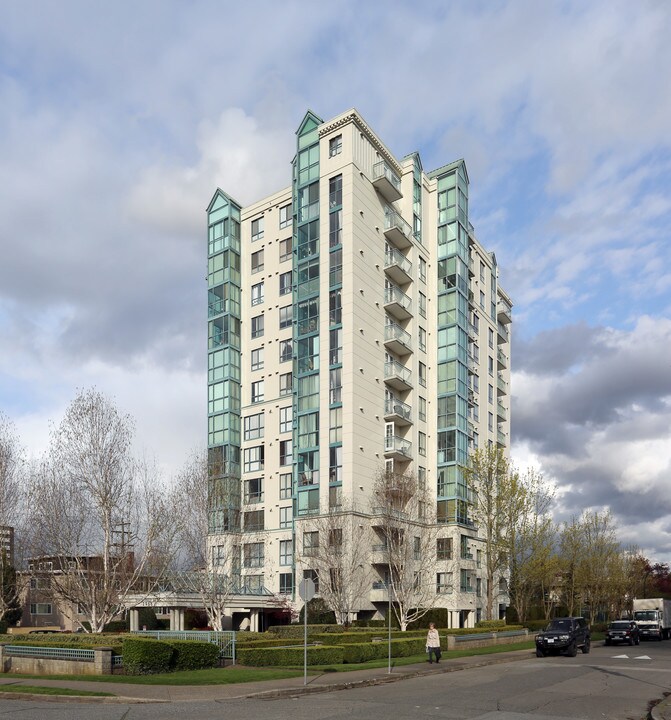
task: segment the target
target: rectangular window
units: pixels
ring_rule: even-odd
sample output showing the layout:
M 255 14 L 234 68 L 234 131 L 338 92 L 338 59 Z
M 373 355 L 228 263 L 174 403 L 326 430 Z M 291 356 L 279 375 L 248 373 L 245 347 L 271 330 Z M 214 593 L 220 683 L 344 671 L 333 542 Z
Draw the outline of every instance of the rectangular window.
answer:
M 292 461 L 292 440 L 281 440 L 280 443 L 280 465 L 282 466 L 291 465 Z
M 332 248 L 341 244 L 342 244 L 342 208 L 330 211 L 329 218 L 329 247 Z
M 333 444 L 334 443 L 342 442 L 342 407 L 331 408 L 329 412 L 329 443 Z
M 330 290 L 329 297 L 329 321 L 330 325 L 338 325 L 342 324 L 342 312 L 341 289 Z
M 279 573 L 279 594 L 284 595 L 293 595 L 293 573 Z
M 49 603 L 30 603 L 30 615 L 48 615 L 52 614 L 52 605 Z
M 264 380 L 259 380 L 261 381 L 252 382 L 251 387 L 251 403 L 258 403 L 264 401 Z
M 245 489 L 244 498 L 245 503 L 250 504 L 259 503 L 263 501 L 263 478 L 254 478 L 245 481 L 244 491 Z
M 485 265 L 481 260 L 480 262 L 480 278 L 481 282 L 485 282 Z
M 426 365 L 420 361 L 418 365 L 419 371 L 419 384 L 425 388 L 427 384 L 426 369 Z
M 293 515 L 291 506 L 286 507 L 282 507 L 279 509 L 280 517 L 280 529 L 286 529 L 291 527 L 292 523 L 292 519 Z
M 309 531 L 303 533 L 303 555 L 308 556 L 314 556 L 319 547 L 319 535 L 318 531 Z
M 264 445 L 260 445 L 244 449 L 243 453 L 244 461 L 243 468 L 244 472 L 257 472 L 264 469 Z
M 342 483 L 342 446 L 338 446 L 329 448 L 329 483 Z
M 292 360 L 293 342 L 290 338 L 286 340 L 280 340 L 280 363 L 287 362 Z
M 292 270 L 284 273 L 280 274 L 279 279 L 279 294 L 282 296 L 291 293 L 292 289 Z
M 419 315 L 425 318 L 427 317 L 427 309 L 426 311 L 427 299 L 423 293 L 419 292 Z
M 280 433 L 291 432 L 292 428 L 293 420 L 293 409 L 292 405 L 287 407 L 280 408 L 280 425 L 279 429 Z
M 484 310 L 485 308 L 485 295 L 484 291 L 481 290 L 480 293 L 480 299 L 479 303 L 481 308 Z
M 280 499 L 290 499 L 292 496 L 292 473 L 283 473 L 279 475 L 280 487 L 279 495 Z
M 452 572 L 444 572 L 442 573 L 436 573 L 436 594 L 447 594 L 452 592 Z
M 493 349 L 494 347 L 494 333 L 492 328 L 488 328 L 488 343 L 490 348 Z
M 426 282 L 427 276 L 427 263 L 425 259 L 421 256 L 419 256 L 419 276 L 421 281 Z
M 342 152 L 342 135 L 338 135 L 329 139 L 329 157 L 333 157 Z
M 418 412 L 419 416 L 419 420 L 426 422 L 426 399 L 420 396 L 418 399 L 419 405 Z
M 447 560 L 451 560 L 453 552 L 452 545 L 452 538 L 438 538 L 436 552 L 437 560 L 442 561 Z
M 251 350 L 251 370 L 254 371 L 262 369 L 264 365 L 264 348 L 259 348 Z
M 303 575 L 303 579 L 310 579 L 314 582 L 315 588 L 315 593 L 319 593 L 319 577 L 317 571 L 310 569 L 304 570 Z
M 264 577 L 263 573 L 258 575 L 248 575 L 244 577 L 244 587 L 245 591 L 251 593 L 255 594 L 259 593 L 262 589 L 264 585 Z
M 419 327 L 418 335 L 419 341 L 419 347 L 421 351 L 426 352 L 426 331 L 423 327 Z
M 329 208 L 333 209 L 342 205 L 342 174 L 329 179 Z
M 248 568 L 258 568 L 263 567 L 264 561 L 264 543 L 247 543 L 243 545 L 243 567 Z
M 331 252 L 329 256 L 329 286 L 331 287 L 342 284 L 342 247 Z
M 251 228 L 252 242 L 263 238 L 264 234 L 264 219 L 265 218 L 261 217 L 251 221 Z
M 340 486 L 329 487 L 329 509 L 334 510 L 340 509 L 342 506 L 342 487 Z
M 418 481 L 418 486 L 420 490 L 426 490 L 426 484 L 427 472 L 425 467 L 419 466 L 418 467 L 417 477 Z
M 493 385 L 489 383 L 488 388 L 488 402 L 493 405 L 494 399 L 494 392 Z
M 279 378 L 280 382 L 280 389 L 279 393 L 280 397 L 284 396 L 291 395 L 292 391 L 292 380 L 293 376 L 291 372 L 289 373 L 281 374 Z
M 279 257 L 280 263 L 291 259 L 292 251 L 292 238 L 286 238 L 288 239 L 281 240 L 279 244 Z
M 258 531 L 264 529 L 264 510 L 259 510 L 257 511 L 251 511 L 243 513 L 243 528 L 247 531 Z
M 252 274 L 262 271 L 264 268 L 264 250 L 260 250 L 251 254 L 251 270 Z
M 252 285 L 251 292 L 251 302 L 252 306 L 258 305 L 264 303 L 264 283 L 263 282 L 256 284 Z
M 251 415 L 244 418 L 244 441 L 263 438 L 264 434 L 264 413 L 260 413 Z
M 288 204 L 279 208 L 279 228 L 283 229 L 290 226 L 292 222 L 292 217 L 291 212 L 292 208 L 291 204 Z
M 292 540 L 280 540 L 279 558 L 279 562 L 280 566 L 292 566 L 293 546 Z
M 421 456 L 426 456 L 426 434 L 420 431 L 418 434 L 418 451 Z
M 263 314 L 258 316 L 252 317 L 251 322 L 251 335 L 252 339 L 257 338 L 263 336 L 264 332 L 264 318 Z
M 330 331 L 329 340 L 329 365 L 342 364 L 342 338 L 343 334 L 342 329 L 335 329 Z
M 329 404 L 342 403 L 342 368 L 334 368 L 329 371 Z
M 291 326 L 293 317 L 293 305 L 287 305 L 279 309 L 279 324 L 280 330 Z

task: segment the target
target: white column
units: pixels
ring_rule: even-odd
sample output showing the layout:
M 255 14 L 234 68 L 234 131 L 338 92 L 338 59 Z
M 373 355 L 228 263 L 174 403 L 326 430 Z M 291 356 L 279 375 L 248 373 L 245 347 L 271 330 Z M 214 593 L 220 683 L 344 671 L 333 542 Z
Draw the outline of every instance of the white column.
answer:
M 178 617 L 178 628 L 181 632 L 185 630 L 185 612 L 183 608 L 179 608 L 176 610 Z
M 258 610 L 254 609 L 251 609 L 250 614 L 250 631 L 254 632 L 258 632 L 259 619 L 258 614 Z
M 129 625 L 131 631 L 135 631 L 139 630 L 139 608 L 131 608 L 129 611 Z

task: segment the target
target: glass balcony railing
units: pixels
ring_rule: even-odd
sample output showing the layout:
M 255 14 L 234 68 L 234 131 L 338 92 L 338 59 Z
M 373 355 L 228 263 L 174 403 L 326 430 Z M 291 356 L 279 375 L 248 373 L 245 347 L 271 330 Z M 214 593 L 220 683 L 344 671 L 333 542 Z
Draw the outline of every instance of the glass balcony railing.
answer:
M 385 269 L 392 268 L 399 268 L 406 277 L 411 278 L 412 272 L 412 264 L 398 249 L 387 247 L 385 251 Z
M 412 410 L 411 406 L 401 401 L 394 398 L 389 398 L 385 400 L 385 416 L 395 415 L 411 423 Z
M 499 394 L 507 394 L 508 390 L 508 386 L 505 380 L 502 378 L 500 374 L 497 377 L 497 388 L 499 392 Z
M 399 313 L 408 316 L 411 314 L 412 302 L 411 298 L 401 291 L 398 287 L 393 286 L 385 288 L 385 306 L 396 305 L 399 309 Z
M 385 380 L 395 379 L 411 388 L 411 381 L 412 375 L 411 370 L 405 367 L 398 362 L 393 360 L 385 363 L 384 372 Z
M 403 219 L 401 215 L 391 207 L 387 206 L 385 209 L 385 213 L 384 228 L 385 234 L 389 233 L 394 238 L 398 238 L 398 234 L 409 241 L 412 236 L 412 229 L 409 223 Z
M 372 181 L 374 186 L 388 201 L 394 201 L 402 198 L 401 183 L 401 179 L 388 163 L 384 159 L 373 165 L 372 172 L 373 177 Z
M 509 332 L 505 324 L 498 322 L 497 327 L 499 340 L 503 342 L 509 342 Z
M 399 454 L 409 458 L 411 457 L 412 443 L 398 436 L 385 436 L 385 452 Z
M 499 349 L 497 349 L 497 361 L 500 366 L 504 368 L 508 367 L 508 359 L 506 355 Z
M 409 350 L 411 347 L 411 335 L 397 324 L 395 323 L 390 323 L 385 326 L 385 342 L 390 342 L 395 341 L 408 348 Z
M 505 421 L 507 417 L 507 413 L 505 408 L 502 403 L 498 402 L 497 403 L 497 416 L 500 420 Z

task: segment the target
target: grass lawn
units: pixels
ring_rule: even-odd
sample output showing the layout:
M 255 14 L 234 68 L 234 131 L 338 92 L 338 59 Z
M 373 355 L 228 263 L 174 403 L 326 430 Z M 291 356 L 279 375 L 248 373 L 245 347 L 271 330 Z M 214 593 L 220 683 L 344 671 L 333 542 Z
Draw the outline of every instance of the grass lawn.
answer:
M 228 667 L 202 670 L 182 671 L 171 673 L 141 676 L 115 675 L 111 676 L 71 675 L 49 676 L 50 679 L 153 685 L 205 685 L 242 683 L 289 678 L 302 676 L 304 667 L 284 668 L 229 666 Z M 444 652 L 442 658 L 449 659 L 479 655 L 488 655 L 517 650 L 532 649 L 536 646 L 532 640 L 518 643 Z M 308 666 L 308 674 L 320 674 L 326 672 L 347 672 L 364 669 L 387 668 L 388 658 L 363 663 L 316 666 Z M 419 655 L 392 659 L 392 666 L 397 667 L 426 662 L 426 653 Z M 42 678 L 45 676 L 26 675 L 16 676 L 23 678 Z
M 26 685 L 18 685 L 2 684 L 0 687 L 0 693 L 29 694 L 54 695 L 81 696 L 110 697 L 115 697 L 114 693 L 90 691 L 53 687 Z

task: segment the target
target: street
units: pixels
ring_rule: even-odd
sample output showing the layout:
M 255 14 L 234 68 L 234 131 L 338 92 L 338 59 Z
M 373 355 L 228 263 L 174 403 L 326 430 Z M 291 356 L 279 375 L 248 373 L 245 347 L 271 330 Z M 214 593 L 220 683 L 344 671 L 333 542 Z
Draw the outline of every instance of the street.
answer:
M 266 716 L 295 720 L 332 719 L 370 720 L 375 719 L 414 720 L 422 716 L 464 720 L 553 720 L 569 718 L 584 720 L 642 720 L 647 717 L 648 704 L 671 690 L 671 642 L 648 642 L 636 647 L 605 647 L 599 641 L 588 655 L 579 654 L 576 658 L 554 657 L 539 659 L 531 656 L 526 660 L 439 674 L 434 674 L 388 684 L 279 699 L 212 699 L 183 703 L 106 705 L 85 703 L 69 704 L 0 699 L 0 716 L 30 720 L 183 720 L 234 717 L 238 720 L 253 720 Z M 114 692 L 113 684 L 105 688 Z

